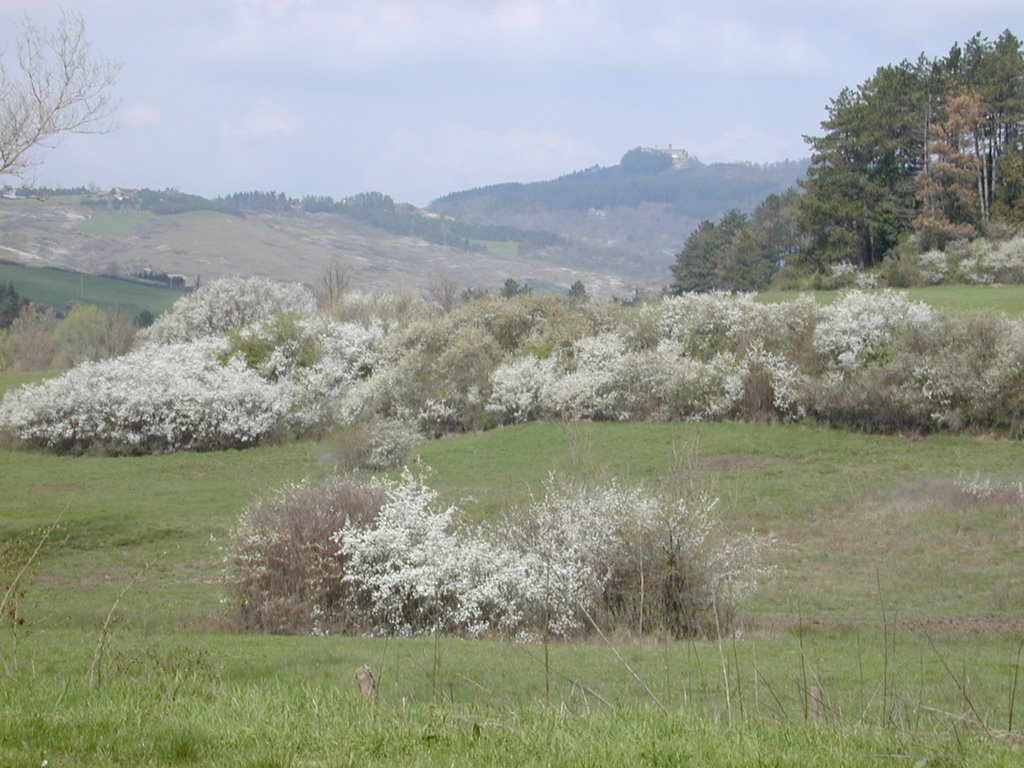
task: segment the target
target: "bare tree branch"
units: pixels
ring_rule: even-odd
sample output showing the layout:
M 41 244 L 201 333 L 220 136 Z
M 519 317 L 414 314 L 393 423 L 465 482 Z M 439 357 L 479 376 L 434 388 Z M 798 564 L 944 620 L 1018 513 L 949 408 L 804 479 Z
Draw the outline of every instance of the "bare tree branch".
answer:
M 53 149 L 67 133 L 104 133 L 113 130 L 116 105 L 111 99 L 110 93 L 122 65 L 95 53 L 85 35 L 85 24 L 79 13 L 63 12 L 56 30 L 49 32 L 25 16 L 13 56 L 13 66 L 9 69 L 5 50 L 0 52 L 0 175 L 21 176 L 40 162 L 31 150 L 40 147 Z

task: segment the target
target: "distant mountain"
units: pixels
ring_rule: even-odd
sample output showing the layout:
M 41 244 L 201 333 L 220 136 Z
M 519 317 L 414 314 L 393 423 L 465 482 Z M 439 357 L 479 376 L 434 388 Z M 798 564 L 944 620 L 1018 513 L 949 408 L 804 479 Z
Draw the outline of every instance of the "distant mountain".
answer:
M 571 267 L 593 266 L 618 273 L 628 282 L 659 286 L 668 283 L 668 269 L 687 236 L 703 219 L 716 220 L 733 207 L 749 213 L 769 194 L 784 192 L 806 174 L 808 160 L 767 164 L 739 163 L 704 164 L 679 149 L 637 148 L 626 153 L 618 165 L 610 167 L 596 166 L 548 181 L 501 184 L 448 194 L 431 203 L 429 210 L 469 222 L 552 232 L 564 238 L 564 243 L 544 249 L 545 256 Z

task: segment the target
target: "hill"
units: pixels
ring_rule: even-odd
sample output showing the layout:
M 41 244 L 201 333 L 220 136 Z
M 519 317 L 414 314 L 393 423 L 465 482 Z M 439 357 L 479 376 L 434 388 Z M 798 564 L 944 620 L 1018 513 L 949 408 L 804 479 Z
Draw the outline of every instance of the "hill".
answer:
M 581 280 L 593 295 L 625 295 L 632 292 L 632 283 L 599 263 L 570 269 L 513 241 L 475 240 L 469 248 L 428 241 L 423 233 L 400 234 L 357 214 L 333 210 L 304 213 L 298 200 L 289 210 L 232 212 L 212 210 L 190 210 L 179 213 L 157 213 L 152 210 L 131 208 L 107 209 L 83 204 L 82 196 L 61 195 L 44 199 L 3 200 L 0 204 L 0 259 L 24 265 L 52 267 L 113 276 L 133 275 L 146 270 L 184 276 L 188 285 L 225 276 L 254 275 L 313 284 L 331 263 L 340 264 L 359 288 L 425 288 L 446 280 L 468 287 L 495 289 L 509 276 L 543 290 L 565 291 L 575 280 Z
M 565 244 L 557 250 L 557 258 L 564 264 L 598 263 L 636 283 L 659 286 L 668 282 L 669 268 L 686 237 L 703 220 L 716 220 L 733 207 L 749 213 L 768 195 L 784 192 L 805 175 L 808 164 L 805 160 L 762 165 L 747 163 L 704 164 L 680 150 L 635 149 L 627 152 L 616 167 L 596 166 L 551 180 L 527 184 L 509 183 L 449 194 L 433 202 L 428 209 L 472 222 L 506 225 L 553 232 L 565 238 Z
M 449 194 L 423 210 L 393 201 L 381 193 L 367 193 L 336 202 L 329 198 L 291 199 L 275 193 L 241 193 L 212 201 L 171 190 L 160 192 L 115 189 L 106 194 L 70 193 L 0 201 L 0 259 L 33 266 L 48 266 L 110 276 L 134 275 L 147 271 L 183 276 L 188 284 L 232 275 L 257 275 L 313 284 L 332 262 L 342 266 L 356 286 L 363 288 L 426 288 L 446 280 L 471 288 L 496 289 L 509 277 L 537 289 L 563 292 L 580 280 L 589 294 L 600 297 L 629 296 L 640 286 L 659 288 L 669 282 L 669 266 L 687 234 L 704 218 L 714 218 L 733 207 L 751 211 L 766 195 L 786 189 L 803 173 L 806 163 L 704 165 L 677 149 L 675 159 L 666 153 L 634 149 L 612 168 L 592 168 L 546 182 L 504 185 Z

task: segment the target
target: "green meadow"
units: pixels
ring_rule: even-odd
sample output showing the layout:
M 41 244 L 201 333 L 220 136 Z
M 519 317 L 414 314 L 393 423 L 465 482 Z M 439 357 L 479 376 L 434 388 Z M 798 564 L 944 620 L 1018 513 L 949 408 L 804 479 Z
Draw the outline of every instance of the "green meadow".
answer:
M 138 284 L 99 275 L 77 273 L 49 268 L 28 267 L 0 262 L 0 284 L 13 283 L 19 294 L 32 300 L 61 310 L 70 303 L 85 303 L 107 308 L 119 307 L 132 317 L 145 309 L 156 315 L 168 310 L 181 295 L 183 291 Z
M 334 471 L 330 440 L 225 452 L 118 458 L 62 457 L 0 448 L 3 622 L 0 655 L 0 765 L 142 765 L 1018 765 L 1023 756 L 1024 693 L 1019 692 L 1024 626 L 1024 503 L 1019 442 L 994 436 L 875 437 L 803 425 L 540 423 L 421 443 L 409 463 L 471 522 L 511 513 L 539 492 L 551 474 L 642 485 L 667 493 L 695 485 L 716 495 L 726 527 L 775 534 L 775 576 L 746 606 L 740 635 L 692 642 L 620 635 L 548 646 L 535 642 L 240 635 L 232 631 L 231 604 L 220 579 L 227 535 L 245 505 L 285 483 Z M 376 703 L 361 698 L 352 673 L 371 664 L 381 683 Z M 24 382 L 26 375 L 0 374 L 0 391 Z
M 720 520 L 727 529 L 774 535 L 773 576 L 742 608 L 742 630 L 735 636 L 688 641 L 619 634 L 551 644 L 462 639 L 244 635 L 235 632 L 222 572 L 229 532 L 245 506 L 286 483 L 330 475 L 338 462 L 331 439 L 234 451 L 134 457 L 64 457 L 0 447 L 0 713 L 0 765 L 59 766 L 691 765 L 1014 766 L 1024 761 L 1024 476 L 1021 443 L 999 435 L 872 436 L 815 426 L 720 423 L 537 423 L 419 443 L 409 465 L 471 524 L 517 513 L 554 476 L 639 485 L 668 496 L 695 487 L 717 496 Z M 103 279 L 0 265 L 0 278 L 40 301 L 50 291 L 92 292 L 87 302 L 128 307 L 138 287 L 137 309 L 163 310 L 177 294 Z M 964 286 L 913 290 L 910 297 L 953 310 L 993 307 L 1015 316 L 1024 311 L 1024 290 L 1016 286 Z M 381 684 L 376 701 L 362 699 L 352 675 L 364 663 L 373 667 Z M 39 373 L 0 372 L 0 392 L 43 378 Z M 25 273 L 46 277 L 35 293 Z
M 924 302 L 936 308 L 955 311 L 970 310 L 991 310 L 1002 311 L 1011 316 L 1017 316 L 1024 313 L 1024 285 L 1017 284 L 997 285 L 941 285 L 903 289 L 911 300 Z M 787 291 L 766 291 L 758 295 L 759 300 L 767 302 L 779 302 L 791 300 L 798 294 Z M 818 301 L 825 303 L 833 302 L 840 293 L 839 291 L 818 291 L 812 293 Z

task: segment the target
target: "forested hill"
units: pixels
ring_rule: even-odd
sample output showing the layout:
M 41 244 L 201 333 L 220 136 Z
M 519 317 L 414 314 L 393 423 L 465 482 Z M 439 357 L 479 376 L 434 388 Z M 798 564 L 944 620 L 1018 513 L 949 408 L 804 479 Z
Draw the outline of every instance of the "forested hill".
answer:
M 596 269 L 620 275 L 638 286 L 660 289 L 687 236 L 704 220 L 715 220 L 734 208 L 749 214 L 769 195 L 783 193 L 805 176 L 808 160 L 788 161 L 766 165 L 750 163 L 705 164 L 681 150 L 636 149 L 627 152 L 619 164 L 611 167 L 592 167 L 551 180 L 531 183 L 508 183 L 449 194 L 433 202 L 429 210 L 465 221 L 556 233 L 563 241 L 534 255 L 555 262 L 569 269 Z
M 531 183 L 507 183 L 448 194 L 432 203 L 431 209 L 447 214 L 491 220 L 554 211 L 604 211 L 620 207 L 635 208 L 645 203 L 668 205 L 673 213 L 696 219 L 716 218 L 729 209 L 752 210 L 768 195 L 785 191 L 804 175 L 808 166 L 808 160 L 791 161 L 762 165 L 752 163 L 704 164 L 680 151 L 635 148 L 627 152 L 618 165 L 607 167 L 596 166 L 551 180 Z

